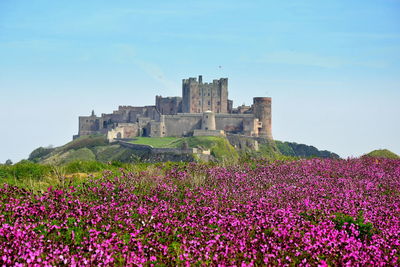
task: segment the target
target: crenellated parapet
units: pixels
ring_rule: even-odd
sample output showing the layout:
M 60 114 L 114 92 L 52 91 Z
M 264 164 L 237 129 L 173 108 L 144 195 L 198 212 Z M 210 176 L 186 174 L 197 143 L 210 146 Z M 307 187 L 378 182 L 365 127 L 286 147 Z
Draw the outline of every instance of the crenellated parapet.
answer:
M 121 106 L 111 113 L 103 113 L 99 118 L 94 112 L 89 116 L 79 116 L 79 133 L 74 137 L 96 134 L 108 134 L 110 139 L 131 138 L 138 136 L 158 137 L 171 136 L 206 135 L 212 135 L 237 134 L 254 137 L 272 138 L 271 97 L 255 97 L 251 106 L 243 105 L 233 109 L 233 101 L 228 99 L 228 78 L 215 79 L 211 82 L 203 82 L 203 76 L 197 78 L 182 79 L 182 97 L 164 97 L 157 95 L 155 99 L 155 105 L 136 107 L 138 106 Z

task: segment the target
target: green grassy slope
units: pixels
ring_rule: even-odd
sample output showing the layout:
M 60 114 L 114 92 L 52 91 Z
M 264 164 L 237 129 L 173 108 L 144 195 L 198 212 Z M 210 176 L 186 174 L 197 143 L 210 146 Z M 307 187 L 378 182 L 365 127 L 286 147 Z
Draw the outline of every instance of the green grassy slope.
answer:
M 108 143 L 105 136 L 101 135 L 94 135 L 92 136 L 85 136 L 74 140 L 62 146 L 55 148 L 39 148 L 34 150 L 29 156 L 28 160 L 39 163 L 55 165 L 63 165 L 78 161 L 94 161 L 107 162 L 112 161 L 131 162 L 134 154 L 132 150 L 116 145 Z
M 385 149 L 380 149 L 378 150 L 374 150 L 364 155 L 364 156 L 369 157 L 385 158 L 394 159 L 399 159 L 400 157 L 400 156 L 394 153 L 389 150 Z
M 135 140 L 129 142 L 131 143 L 136 144 L 150 145 L 156 148 L 174 148 L 179 147 L 183 138 L 175 137 L 136 137 Z
M 29 157 L 29 161 L 46 164 L 59 165 L 64 165 L 76 161 L 94 161 L 107 162 L 111 161 L 132 162 L 136 160 L 135 153 L 132 149 L 126 148 L 116 144 L 109 144 L 104 136 L 84 136 L 70 142 L 63 146 L 49 149 L 45 148 L 39 148 L 34 150 Z M 184 137 L 180 138 L 174 137 L 164 137 L 160 138 L 138 137 L 130 143 L 139 144 L 150 145 L 157 148 L 179 148 L 185 146 L 192 148 L 201 148 L 205 150 L 209 149 L 211 153 L 217 160 L 222 161 L 226 160 L 230 161 L 234 161 L 238 159 L 238 153 L 229 143 L 227 139 L 223 137 L 203 136 L 197 137 Z
M 294 143 L 277 141 L 264 140 L 259 142 L 259 150 L 255 151 L 252 147 L 243 146 L 234 148 L 225 137 L 205 136 L 195 136 L 191 137 L 164 137 L 160 138 L 140 137 L 135 138 L 131 143 L 138 144 L 150 145 L 156 148 L 179 148 L 183 147 L 198 148 L 205 150 L 210 150 L 211 155 L 215 157 L 217 161 L 226 161 L 235 162 L 241 157 L 261 157 L 271 159 L 278 159 L 309 157 L 339 158 L 337 155 L 328 151 L 321 151 L 312 146 Z M 122 146 L 118 144 L 109 144 L 104 135 L 94 135 L 81 137 L 57 148 L 39 148 L 34 150 L 30 155 L 28 160 L 39 163 L 55 165 L 64 165 L 76 161 L 94 161 L 107 162 L 111 161 L 130 162 L 134 162 L 138 160 L 134 150 Z
M 218 160 L 238 160 L 238 153 L 225 137 L 205 136 L 193 136 L 191 137 L 159 137 L 155 138 L 143 137 L 134 138 L 136 139 L 130 142 L 136 144 L 150 145 L 154 147 L 161 148 L 178 148 L 183 147 L 185 142 L 187 146 L 191 148 L 201 148 L 205 150 L 210 150 L 211 154 Z
M 324 150 L 319 150 L 313 146 L 306 145 L 304 144 L 300 144 L 293 142 L 284 142 L 276 140 L 275 143 L 277 147 L 282 154 L 286 156 L 296 157 L 307 158 L 311 157 L 330 158 L 338 158 L 340 157 L 336 154 L 332 152 Z

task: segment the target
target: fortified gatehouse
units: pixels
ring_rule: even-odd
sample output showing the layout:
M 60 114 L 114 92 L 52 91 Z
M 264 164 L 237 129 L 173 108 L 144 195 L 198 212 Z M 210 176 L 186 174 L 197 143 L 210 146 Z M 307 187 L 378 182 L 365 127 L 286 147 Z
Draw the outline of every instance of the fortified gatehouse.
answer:
M 222 135 L 228 133 L 272 139 L 271 122 L 271 97 L 255 97 L 251 106 L 241 106 L 233 108 L 233 101 L 228 99 L 228 78 L 223 78 L 204 84 L 200 75 L 197 81 L 196 77 L 182 80 L 182 97 L 168 97 L 156 96 L 155 105 L 139 107 L 129 106 L 121 106 L 110 114 L 103 114 L 99 117 L 93 113 L 89 116 L 79 116 L 79 133 L 73 137 L 95 134 L 105 134 L 110 141 L 121 138 L 132 138 L 140 136 L 157 137 L 171 136 L 210 135 Z

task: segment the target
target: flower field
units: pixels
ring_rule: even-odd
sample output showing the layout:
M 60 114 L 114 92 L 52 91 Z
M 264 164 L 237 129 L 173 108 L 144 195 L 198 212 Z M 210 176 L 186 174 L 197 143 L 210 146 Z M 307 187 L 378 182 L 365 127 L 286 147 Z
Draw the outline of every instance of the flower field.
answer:
M 266 265 L 289 265 L 310 266 L 347 265 L 400 266 L 400 160 L 364 158 L 344 160 L 323 160 L 319 159 L 269 163 L 260 161 L 253 164 L 223 167 L 198 164 L 179 165 L 167 168 L 154 167 L 140 173 L 131 173 L 122 170 L 121 176 L 105 171 L 103 177 L 90 180 L 74 187 L 50 188 L 44 194 L 35 194 L 23 189 L 6 185 L 0 187 L 0 265 L 121 265 L 238 265 L 243 266 Z

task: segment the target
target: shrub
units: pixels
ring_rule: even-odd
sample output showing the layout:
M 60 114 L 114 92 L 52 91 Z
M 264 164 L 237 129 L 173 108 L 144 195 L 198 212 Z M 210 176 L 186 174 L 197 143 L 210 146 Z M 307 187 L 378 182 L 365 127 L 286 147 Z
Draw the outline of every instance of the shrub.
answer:
M 351 229 L 348 227 L 352 224 L 356 226 L 357 226 L 359 233 L 359 238 L 363 239 L 367 238 L 371 238 L 374 232 L 374 228 L 372 223 L 368 222 L 366 223 L 364 222 L 363 213 L 361 210 L 355 220 L 353 217 L 346 214 L 340 213 L 336 213 L 334 218 L 333 221 L 335 224 L 335 228 L 339 230 L 343 229 L 343 226 L 345 226 L 345 230 L 350 234 L 351 234 Z
M 43 165 L 35 163 L 25 160 L 22 161 L 12 166 L 8 166 L 8 168 L 1 168 L 0 173 L 0 177 L 5 178 L 15 177 L 15 178 L 20 180 L 30 178 L 37 180 L 41 179 L 45 176 L 49 174 L 51 170 L 51 167 L 47 165 Z
M 29 160 L 36 163 L 38 162 L 45 157 L 51 153 L 51 152 L 55 150 L 55 148 L 49 148 L 39 147 L 31 152 L 28 158 L 28 160 Z

